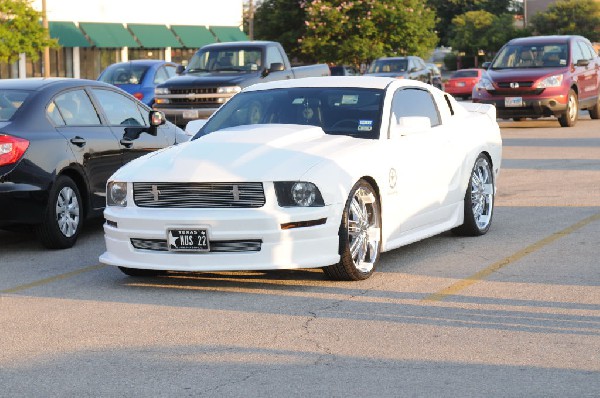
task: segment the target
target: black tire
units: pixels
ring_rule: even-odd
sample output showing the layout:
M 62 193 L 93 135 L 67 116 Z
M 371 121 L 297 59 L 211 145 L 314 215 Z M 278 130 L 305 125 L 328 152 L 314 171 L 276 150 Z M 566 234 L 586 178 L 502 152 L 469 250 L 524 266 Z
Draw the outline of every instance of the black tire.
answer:
M 594 106 L 593 107 L 588 109 L 589 113 L 591 119 L 599 119 L 600 117 L 600 93 L 599 95 Z
M 374 271 L 378 260 L 381 248 L 381 214 L 379 200 L 375 190 L 370 183 L 361 179 L 353 187 L 346 202 L 339 231 L 339 240 L 340 262 L 323 268 L 326 275 L 333 280 L 356 281 L 369 278 Z
M 55 181 L 49 193 L 48 204 L 44 214 L 44 218 L 41 224 L 36 228 L 40 240 L 45 247 L 52 249 L 64 249 L 72 247 L 80 234 L 84 217 L 83 204 L 79 190 L 77 186 L 72 179 L 66 176 L 59 176 Z
M 458 235 L 465 236 L 478 236 L 483 235 L 488 232 L 492 222 L 494 203 L 495 184 L 493 175 L 491 162 L 486 155 L 480 154 L 476 160 L 471 173 L 464 200 L 464 221 L 462 225 L 453 229 L 452 232 Z
M 568 95 L 567 104 L 567 108 L 565 112 L 559 116 L 559 122 L 562 127 L 572 127 L 576 124 L 578 116 L 578 99 L 577 95 L 573 89 L 570 89 Z
M 131 268 L 123 267 L 119 266 L 118 268 L 125 274 L 129 276 L 138 277 L 152 277 L 156 276 L 163 275 L 167 272 L 162 270 L 144 269 Z
M 513 119 L 512 117 L 513 121 L 518 122 L 522 121 L 524 118 L 520 117 L 513 117 Z

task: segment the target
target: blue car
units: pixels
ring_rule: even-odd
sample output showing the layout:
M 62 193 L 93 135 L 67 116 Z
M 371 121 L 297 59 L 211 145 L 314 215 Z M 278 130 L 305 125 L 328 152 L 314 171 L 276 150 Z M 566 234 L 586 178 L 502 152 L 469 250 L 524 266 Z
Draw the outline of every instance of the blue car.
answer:
M 168 79 L 176 75 L 177 63 L 169 62 L 162 60 L 133 60 L 131 61 L 116 63 L 109 66 L 99 75 L 98 80 L 114 85 L 129 93 L 142 102 L 151 107 L 154 102 L 154 92 L 156 85 L 163 83 Z

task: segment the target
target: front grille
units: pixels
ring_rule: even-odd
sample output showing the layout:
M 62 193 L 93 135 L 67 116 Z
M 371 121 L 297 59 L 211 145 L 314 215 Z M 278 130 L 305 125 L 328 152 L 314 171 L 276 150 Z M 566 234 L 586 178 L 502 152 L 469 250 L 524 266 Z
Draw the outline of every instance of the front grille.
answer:
M 498 87 L 502 88 L 503 89 L 508 89 L 512 87 L 510 85 L 513 83 L 518 83 L 520 89 L 521 88 L 531 88 L 533 84 L 533 82 L 531 81 L 522 81 L 518 82 L 501 82 L 497 83 Z
M 177 95 L 184 94 L 217 94 L 217 90 L 216 86 L 211 88 L 171 88 L 170 91 L 171 94 L 179 94 Z
M 234 241 L 210 241 L 210 253 L 228 253 L 251 252 L 258 252 L 261 250 L 262 240 L 238 240 Z M 161 251 L 168 251 L 167 242 L 166 240 L 154 239 L 143 239 L 131 238 L 130 240 L 133 247 L 140 250 Z M 193 252 L 181 252 L 184 254 L 195 253 Z
M 264 206 L 265 198 L 262 183 L 248 182 L 244 183 L 133 183 L 134 203 L 140 207 L 163 208 L 258 208 Z
M 174 98 L 170 100 L 171 104 L 180 105 L 188 104 L 191 105 L 205 105 L 206 107 L 209 105 L 222 105 L 222 103 L 218 103 L 218 98 L 208 97 L 210 98 Z

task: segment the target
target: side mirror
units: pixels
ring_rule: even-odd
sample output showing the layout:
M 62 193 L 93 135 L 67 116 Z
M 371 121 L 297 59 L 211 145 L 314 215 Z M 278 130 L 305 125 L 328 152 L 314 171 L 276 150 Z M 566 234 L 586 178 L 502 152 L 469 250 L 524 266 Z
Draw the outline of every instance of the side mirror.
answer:
M 159 111 L 153 110 L 149 112 L 149 118 L 150 124 L 152 127 L 156 127 L 162 125 L 166 123 L 166 119 L 165 114 Z
M 176 68 L 176 73 L 177 75 L 181 75 L 185 70 L 185 67 L 182 65 L 178 65 Z
M 270 72 L 282 71 L 285 70 L 284 64 L 282 63 L 272 63 L 269 68 Z
M 431 122 L 428 117 L 416 116 L 410 116 L 406 117 L 399 117 L 397 124 L 392 124 L 390 127 L 390 133 L 389 135 L 390 139 L 396 139 L 403 136 L 407 136 L 412 134 L 429 130 L 431 127 Z
M 579 59 L 576 64 L 576 66 L 588 66 L 589 64 L 589 60 L 585 59 Z

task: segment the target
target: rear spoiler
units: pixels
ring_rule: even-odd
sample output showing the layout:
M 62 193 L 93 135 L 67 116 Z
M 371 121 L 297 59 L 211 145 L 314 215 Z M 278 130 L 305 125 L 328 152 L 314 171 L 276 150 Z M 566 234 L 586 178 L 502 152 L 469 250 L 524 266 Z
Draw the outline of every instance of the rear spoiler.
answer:
M 494 105 L 481 103 L 463 102 L 459 103 L 469 112 L 478 113 L 487 115 L 491 120 L 496 120 L 496 109 Z

